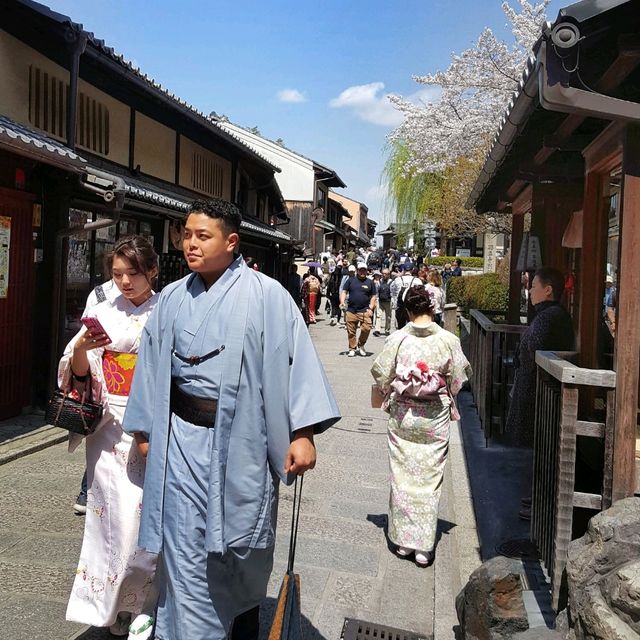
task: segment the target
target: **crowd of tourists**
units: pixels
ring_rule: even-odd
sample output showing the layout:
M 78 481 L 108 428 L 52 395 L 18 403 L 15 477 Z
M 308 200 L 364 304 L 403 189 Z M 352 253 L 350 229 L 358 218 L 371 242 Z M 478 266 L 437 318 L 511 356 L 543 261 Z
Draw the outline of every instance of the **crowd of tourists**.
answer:
M 455 259 L 455 267 L 447 262 L 441 270 L 434 266 L 428 266 L 421 254 L 403 252 L 393 249 L 383 252 L 372 247 L 368 250 L 362 249 L 336 253 L 328 252 L 321 254 L 319 260 L 305 263 L 306 271 L 301 278 L 298 265 L 292 265 L 287 286 L 291 295 L 301 309 L 307 324 L 317 324 L 316 316 L 323 306 L 329 317 L 329 325 L 346 327 L 349 346 L 347 356 L 367 355 L 365 345 L 372 330 L 374 336 L 389 336 L 392 328 L 400 329 L 406 325 L 408 316 L 405 306 L 405 298 L 409 289 L 416 285 L 424 286 L 434 301 L 434 321 L 442 326 L 447 283 L 450 278 L 462 275 L 462 259 Z

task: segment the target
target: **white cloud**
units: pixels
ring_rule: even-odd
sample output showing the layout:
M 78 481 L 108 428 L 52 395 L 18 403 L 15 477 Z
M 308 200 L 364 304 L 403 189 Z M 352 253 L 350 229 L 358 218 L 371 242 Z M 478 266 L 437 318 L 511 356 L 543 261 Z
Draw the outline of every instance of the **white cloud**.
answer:
M 280 102 L 293 103 L 301 103 L 307 100 L 303 93 L 296 89 L 284 89 L 276 93 L 277 97 Z
M 383 82 L 374 82 L 368 84 L 351 86 L 341 92 L 339 96 L 331 100 L 329 104 L 334 108 L 349 108 L 356 116 L 365 121 L 387 127 L 397 127 L 403 122 L 403 114 L 393 106 L 387 95 L 383 91 L 385 86 Z M 437 100 L 441 94 L 440 87 L 428 86 L 404 98 L 416 104 L 425 104 Z
M 339 96 L 330 101 L 330 106 L 334 108 L 349 108 L 356 116 L 365 121 L 382 126 L 391 127 L 398 126 L 403 120 L 403 114 L 395 108 L 385 94 L 381 94 L 384 88 L 384 82 L 375 82 L 367 84 L 351 86 L 341 92 Z

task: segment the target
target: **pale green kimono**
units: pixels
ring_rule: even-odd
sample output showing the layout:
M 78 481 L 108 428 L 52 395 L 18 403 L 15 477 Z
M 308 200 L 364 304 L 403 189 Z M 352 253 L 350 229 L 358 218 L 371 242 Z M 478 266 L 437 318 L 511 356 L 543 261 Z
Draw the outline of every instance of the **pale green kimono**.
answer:
M 435 544 L 439 500 L 442 480 L 448 452 L 451 400 L 446 394 L 440 395 L 437 400 L 417 401 L 390 393 L 390 386 L 395 377 L 397 364 L 407 367 L 427 365 L 445 376 L 451 395 L 455 396 L 471 373 L 469 364 L 462 351 L 458 337 L 433 323 L 422 327 L 411 323 L 390 335 L 373 365 L 371 372 L 380 389 L 388 396 L 387 409 L 389 413 L 388 440 L 391 480 L 388 535 L 391 541 L 400 546 L 421 551 L 432 551 Z

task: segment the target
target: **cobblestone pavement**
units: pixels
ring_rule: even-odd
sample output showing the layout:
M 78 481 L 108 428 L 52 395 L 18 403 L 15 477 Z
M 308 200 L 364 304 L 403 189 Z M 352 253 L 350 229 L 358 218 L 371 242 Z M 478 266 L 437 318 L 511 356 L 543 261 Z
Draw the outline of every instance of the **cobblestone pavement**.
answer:
M 413 562 L 399 559 L 389 551 L 384 531 L 388 496 L 388 469 L 386 447 L 386 421 L 381 411 L 369 408 L 371 378 L 368 370 L 384 339 L 371 336 L 367 345 L 368 357 L 347 358 L 346 330 L 331 326 L 322 315 L 318 324 L 310 329 L 344 416 L 339 424 L 317 439 L 319 458 L 316 469 L 305 476 L 296 568 L 301 576 L 305 638 L 338 640 L 346 616 L 414 631 L 427 639 L 433 632 L 434 606 L 434 568 L 420 569 Z M 62 443 L 0 466 L 0 637 L 14 640 L 111 639 L 105 630 L 89 629 L 64 621 L 64 613 L 81 542 L 83 519 L 71 513 L 84 465 L 83 449 L 70 456 Z M 262 615 L 265 631 L 271 616 L 286 562 L 292 490 L 282 488 L 275 565 Z

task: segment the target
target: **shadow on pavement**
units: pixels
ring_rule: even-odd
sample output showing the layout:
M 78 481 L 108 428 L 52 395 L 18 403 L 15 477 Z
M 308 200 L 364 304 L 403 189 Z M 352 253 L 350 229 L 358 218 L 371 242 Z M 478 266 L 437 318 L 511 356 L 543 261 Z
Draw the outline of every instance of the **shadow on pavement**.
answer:
M 262 603 L 260 609 L 260 640 L 267 640 L 277 601 L 276 599 L 268 597 Z M 92 627 L 80 635 L 74 637 L 74 640 L 112 640 L 117 637 L 109 633 L 108 629 Z M 311 621 L 303 614 L 302 617 L 302 629 L 304 640 L 335 640 L 326 638 L 318 629 L 314 627 Z

